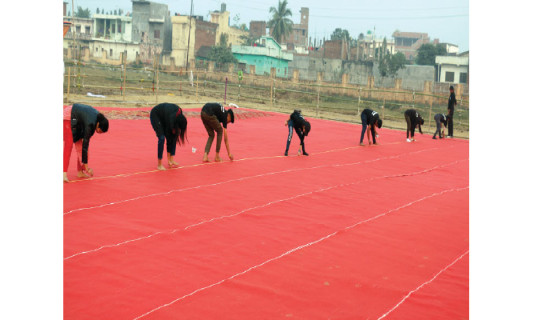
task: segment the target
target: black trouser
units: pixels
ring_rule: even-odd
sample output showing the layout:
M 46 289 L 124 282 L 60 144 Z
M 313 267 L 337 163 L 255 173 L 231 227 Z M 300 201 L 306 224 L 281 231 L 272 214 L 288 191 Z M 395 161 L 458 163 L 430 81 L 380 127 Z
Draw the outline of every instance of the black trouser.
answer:
M 285 149 L 285 154 L 287 154 L 289 149 L 293 133 L 293 127 L 296 131 L 296 132 L 300 139 L 300 143 L 302 147 L 302 152 L 305 153 L 304 135 L 303 134 L 302 130 L 298 128 L 294 128 L 292 119 L 288 121 L 289 132 L 287 140 L 286 151 Z
M 449 114 L 447 117 L 447 124 L 448 132 L 448 136 L 453 136 L 453 114 Z
M 360 143 L 363 143 L 365 131 L 366 131 L 368 125 L 367 122 L 367 118 L 366 114 L 361 114 L 362 126 L 362 130 L 361 134 Z M 374 125 L 371 125 L 371 129 L 370 127 L 373 143 L 376 143 L 376 137 L 375 132 Z
M 217 135 L 216 148 L 216 153 L 219 153 L 221 146 L 222 137 L 223 133 L 223 128 L 221 124 L 215 115 L 209 115 L 204 112 L 201 112 L 201 119 L 206 129 L 209 136 L 207 143 L 205 147 L 205 153 L 208 154 L 210 150 L 216 131 Z
M 409 132 L 411 138 L 415 138 L 414 137 L 415 126 L 412 126 L 412 124 L 411 120 L 409 116 L 405 114 L 405 118 L 407 123 L 407 140 L 409 137 Z
M 151 124 L 158 138 L 157 153 L 158 160 L 162 160 L 165 140 L 167 147 L 167 152 L 174 157 L 176 148 L 176 141 L 177 141 L 175 137 L 165 137 L 163 127 L 158 116 L 155 112 L 151 112 L 150 117 Z
M 433 136 L 435 138 L 438 133 L 439 135 L 439 137 L 442 138 L 441 129 L 441 123 L 440 118 L 436 116 L 437 117 L 434 117 L 435 122 L 436 120 L 436 131 Z

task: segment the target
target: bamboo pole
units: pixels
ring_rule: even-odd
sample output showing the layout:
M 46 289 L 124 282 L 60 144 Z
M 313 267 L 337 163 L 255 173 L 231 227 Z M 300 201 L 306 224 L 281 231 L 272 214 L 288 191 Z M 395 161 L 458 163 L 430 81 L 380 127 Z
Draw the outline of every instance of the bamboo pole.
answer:
M 126 82 L 126 77 L 127 63 L 126 54 L 124 54 L 124 74 L 123 91 L 123 101 L 125 100 L 125 96 Z
M 67 103 L 69 103 L 70 93 L 70 87 L 71 71 L 71 67 L 68 67 L 68 75 L 67 92 Z
M 360 113 L 361 96 L 361 87 L 359 87 L 358 92 L 358 100 L 357 115 L 361 114 Z
M 158 103 L 158 99 L 159 83 L 159 60 L 157 56 L 156 61 L 156 81 L 157 89 L 155 93 L 155 99 L 156 103 Z
M 199 78 L 199 74 L 197 71 L 196 78 L 197 76 L 196 83 L 196 99 L 198 103 L 199 101 L 198 96 Z
M 317 100 L 316 113 L 316 117 L 319 117 L 319 110 L 320 94 L 320 86 L 318 86 L 317 95 Z

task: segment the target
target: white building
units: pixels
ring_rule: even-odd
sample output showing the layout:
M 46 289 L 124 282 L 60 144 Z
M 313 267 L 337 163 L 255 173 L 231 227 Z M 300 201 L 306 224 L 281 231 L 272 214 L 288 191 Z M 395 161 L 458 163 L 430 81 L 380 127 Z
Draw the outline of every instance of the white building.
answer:
M 464 84 L 468 83 L 469 61 L 469 56 L 436 56 L 437 72 L 437 82 L 457 84 Z

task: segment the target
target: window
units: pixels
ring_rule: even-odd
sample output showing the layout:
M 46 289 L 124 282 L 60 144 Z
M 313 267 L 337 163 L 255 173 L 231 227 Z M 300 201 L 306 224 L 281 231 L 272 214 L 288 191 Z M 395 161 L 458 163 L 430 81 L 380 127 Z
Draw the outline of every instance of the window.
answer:
M 91 34 L 91 27 L 90 26 L 86 26 L 85 29 L 85 33 L 87 34 Z
M 467 81 L 467 73 L 460 73 L 460 83 L 466 83 Z
M 113 55 L 113 49 L 110 49 L 110 57 L 114 56 Z
M 154 33 L 154 38 L 156 39 L 160 39 L 160 30 L 155 30 Z
M 454 72 L 448 72 L 448 70 L 445 74 L 445 82 L 454 82 Z
M 122 33 L 122 25 L 120 24 L 118 24 L 118 33 Z
M 81 27 L 82 26 L 78 25 L 76 27 L 76 33 L 81 33 Z

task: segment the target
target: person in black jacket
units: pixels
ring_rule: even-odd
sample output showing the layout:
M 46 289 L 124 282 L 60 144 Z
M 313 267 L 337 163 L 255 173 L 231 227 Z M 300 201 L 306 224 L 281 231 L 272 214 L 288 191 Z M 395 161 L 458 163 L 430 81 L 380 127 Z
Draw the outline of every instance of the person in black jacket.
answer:
M 309 155 L 305 150 L 304 138 L 308 135 L 311 129 L 311 126 L 309 122 L 303 118 L 301 114 L 301 110 L 295 110 L 290 116 L 290 118 L 286 121 L 285 126 L 288 126 L 289 130 L 286 147 L 285 154 L 283 155 L 288 156 L 288 152 L 292 137 L 293 131 L 293 127 L 300 139 L 300 143 L 302 150 L 303 155 L 307 156 Z M 300 149 L 298 152 L 300 153 Z
M 91 106 L 82 104 L 74 104 L 64 108 L 64 163 L 63 178 L 64 182 L 68 182 L 67 172 L 73 144 L 74 142 L 78 156 L 77 163 L 77 177 L 82 178 L 93 176 L 94 172 L 88 165 L 89 143 L 94 133 L 104 133 L 108 131 L 109 123 L 106 117 Z
M 404 114 L 407 124 L 407 142 L 416 141 L 414 138 L 414 132 L 416 127 L 418 126 L 419 131 L 422 135 L 423 134 L 420 126 L 424 124 L 424 120 L 421 116 L 416 110 L 412 109 L 407 109 Z M 410 135 L 410 140 L 409 137 L 409 133 Z
M 165 140 L 166 144 L 168 163 L 169 167 L 176 166 L 179 164 L 174 160 L 176 149 L 176 142 L 182 145 L 185 139 L 187 130 L 187 118 L 183 115 L 182 110 L 178 105 L 170 103 L 161 103 L 153 108 L 150 113 L 150 121 L 158 139 L 157 152 L 157 157 L 158 161 L 157 166 L 157 170 L 167 170 L 162 164 L 162 160 Z
M 448 101 L 448 110 L 447 119 L 448 133 L 448 137 L 451 138 L 453 137 L 453 121 L 454 109 L 457 104 L 456 96 L 455 95 L 453 86 L 450 86 L 449 91 L 450 89 L 450 95 Z
M 376 127 L 381 128 L 382 124 L 382 120 L 379 118 L 379 114 L 375 111 L 365 108 L 361 114 L 362 128 L 360 143 L 361 147 L 365 145 L 363 143 L 365 131 L 367 131 L 367 137 L 370 146 L 371 144 L 371 139 L 370 137 L 372 133 L 372 140 L 374 145 L 377 145 L 376 138 L 378 134 Z
M 434 134 L 432 139 L 436 139 L 436 135 L 439 134 L 439 138 L 441 139 L 445 137 L 445 133 L 444 129 L 447 125 L 447 117 L 444 115 L 439 113 L 434 116 L 434 120 L 436 121 L 436 131 Z M 443 125 L 443 128 L 441 128 L 441 125 Z
M 217 132 L 216 151 L 215 161 L 220 163 L 221 159 L 219 154 L 221 146 L 222 133 L 229 159 L 233 161 L 234 157 L 230 151 L 228 139 L 227 128 L 228 122 L 234 123 L 234 114 L 232 109 L 225 109 L 224 106 L 219 103 L 206 103 L 201 110 L 201 119 L 209 136 L 205 148 L 205 153 L 203 159 L 204 163 L 209 161 L 208 157 L 215 134 Z

